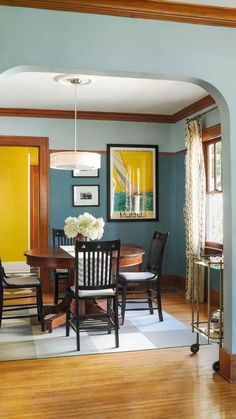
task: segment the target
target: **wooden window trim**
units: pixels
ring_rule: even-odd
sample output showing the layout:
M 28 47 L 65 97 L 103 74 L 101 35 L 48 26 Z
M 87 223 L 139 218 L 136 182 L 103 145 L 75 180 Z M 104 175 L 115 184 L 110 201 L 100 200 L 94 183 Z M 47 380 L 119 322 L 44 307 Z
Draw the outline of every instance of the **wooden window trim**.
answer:
M 217 124 L 208 128 L 206 128 L 202 130 L 202 141 L 203 143 L 206 142 L 213 140 L 213 141 L 220 137 L 221 137 L 221 124 Z
M 221 137 L 217 137 L 216 139 L 212 139 L 208 141 L 203 144 L 204 156 L 205 167 L 206 175 L 206 192 L 207 194 L 218 193 L 222 193 L 222 190 L 220 190 L 216 189 L 216 144 L 220 142 L 221 141 Z M 214 188 L 213 190 L 209 190 L 209 169 L 208 171 L 209 163 L 209 154 L 207 151 L 209 146 L 211 145 L 214 144 Z M 222 184 L 222 179 L 221 181 L 221 186 Z
M 209 180 L 208 177 L 208 157 L 206 151 L 207 147 L 211 144 L 215 144 L 220 141 L 221 141 L 221 124 L 217 124 L 215 125 L 210 127 L 202 130 L 202 138 L 204 154 L 204 158 L 206 173 L 206 194 L 219 193 L 223 193 L 223 189 L 222 191 L 215 190 L 213 191 L 208 191 Z M 206 254 L 217 254 L 221 255 L 223 251 L 223 244 L 214 242 L 206 241 L 205 242 L 205 246 Z M 215 176 L 216 178 L 216 163 L 214 168 Z

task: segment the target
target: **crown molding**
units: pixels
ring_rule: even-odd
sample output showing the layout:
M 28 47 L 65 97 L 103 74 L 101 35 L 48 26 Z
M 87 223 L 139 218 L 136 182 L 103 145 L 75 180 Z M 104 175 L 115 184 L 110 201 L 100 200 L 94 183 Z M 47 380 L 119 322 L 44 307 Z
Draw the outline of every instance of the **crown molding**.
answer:
M 117 121 L 140 122 L 153 122 L 168 123 L 172 123 L 172 115 L 161 115 L 132 113 L 112 112 L 105 112 L 83 111 L 77 111 L 77 117 L 80 119 L 84 119 L 106 121 Z M 38 109 L 16 108 L 0 108 L 0 116 L 22 117 L 29 118 L 46 118 L 69 119 L 74 119 L 75 115 L 74 111 L 63 110 L 57 109 Z
M 118 0 L 109 0 L 105 1 L 95 0 L 45 0 L 1 0 L 0 5 L 44 9 L 63 11 L 109 15 L 136 18 L 150 19 L 207 25 L 232 27 L 236 27 L 236 9 L 216 6 L 202 5 L 174 1 L 136 0 L 131 1 L 127 0 L 120 1 Z
M 77 114 L 78 119 L 85 120 L 94 120 L 117 121 L 137 122 L 158 123 L 166 123 L 173 124 L 210 106 L 216 103 L 214 99 L 209 95 L 201 99 L 186 107 L 180 111 L 172 115 L 164 115 L 128 113 L 105 112 L 85 111 L 78 111 Z M 0 117 L 19 117 L 42 118 L 70 119 L 74 119 L 74 111 L 66 110 L 33 109 L 21 108 L 0 108 Z
M 215 104 L 216 104 L 215 100 L 209 95 L 203 98 L 184 108 L 176 113 L 172 115 L 173 123 L 175 123 L 196 113 L 206 108 Z
M 140 122 L 165 123 L 173 123 L 172 116 L 166 115 L 146 114 L 128 113 L 106 112 L 84 111 L 77 111 L 77 115 L 78 119 L 85 120 L 98 120 L 117 121 Z M 75 116 L 74 111 L 68 110 L 62 110 L 40 109 L 16 108 L 0 108 L 0 116 L 9 117 L 21 117 L 44 118 L 69 119 L 74 119 Z

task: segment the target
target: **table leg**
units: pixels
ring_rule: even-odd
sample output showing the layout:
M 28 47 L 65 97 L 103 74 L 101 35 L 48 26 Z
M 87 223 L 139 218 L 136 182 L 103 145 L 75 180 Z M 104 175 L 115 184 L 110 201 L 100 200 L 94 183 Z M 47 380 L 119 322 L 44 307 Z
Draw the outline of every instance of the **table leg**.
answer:
M 63 325 L 65 325 L 66 321 L 65 303 L 65 299 L 62 299 L 64 300 L 60 303 L 56 305 L 48 305 L 44 306 L 45 322 L 45 329 L 50 333 L 52 333 L 53 329 L 57 328 Z M 84 314 L 85 310 L 84 302 L 83 301 L 80 305 L 81 314 Z M 75 300 L 73 300 L 71 304 L 71 310 L 75 312 Z

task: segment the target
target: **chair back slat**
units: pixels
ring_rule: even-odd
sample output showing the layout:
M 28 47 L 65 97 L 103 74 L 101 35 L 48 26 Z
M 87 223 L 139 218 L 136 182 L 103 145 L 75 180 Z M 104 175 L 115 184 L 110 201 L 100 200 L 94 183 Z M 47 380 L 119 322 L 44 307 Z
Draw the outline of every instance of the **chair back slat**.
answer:
M 75 254 L 76 266 L 75 285 L 77 289 L 99 289 L 112 288 L 116 287 L 119 268 L 120 246 L 120 240 L 108 241 L 88 241 L 82 242 L 76 240 L 75 247 Z
M 148 259 L 147 266 L 147 271 L 151 272 L 159 276 L 160 277 L 161 276 L 162 268 L 163 257 L 166 244 L 169 234 L 169 232 L 164 232 L 166 233 L 155 231 L 153 235 L 152 241 L 150 246 Z
M 65 234 L 64 230 L 62 229 L 58 229 L 52 228 L 53 246 L 55 248 L 62 246 L 70 246 L 75 244 L 75 238 L 68 238 Z

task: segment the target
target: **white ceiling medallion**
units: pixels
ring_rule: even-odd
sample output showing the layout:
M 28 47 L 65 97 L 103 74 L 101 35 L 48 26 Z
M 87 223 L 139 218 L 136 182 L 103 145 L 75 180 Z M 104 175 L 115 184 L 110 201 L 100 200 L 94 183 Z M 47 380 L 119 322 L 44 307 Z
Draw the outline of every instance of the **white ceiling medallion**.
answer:
M 75 74 L 63 74 L 55 77 L 55 81 L 68 86 L 74 86 L 74 108 L 75 112 L 74 129 L 74 151 L 55 152 L 50 154 L 50 168 L 64 170 L 90 170 L 99 169 L 101 166 L 101 157 L 99 153 L 89 152 L 77 151 L 77 87 L 88 85 L 92 80 L 85 78 L 81 78 Z

